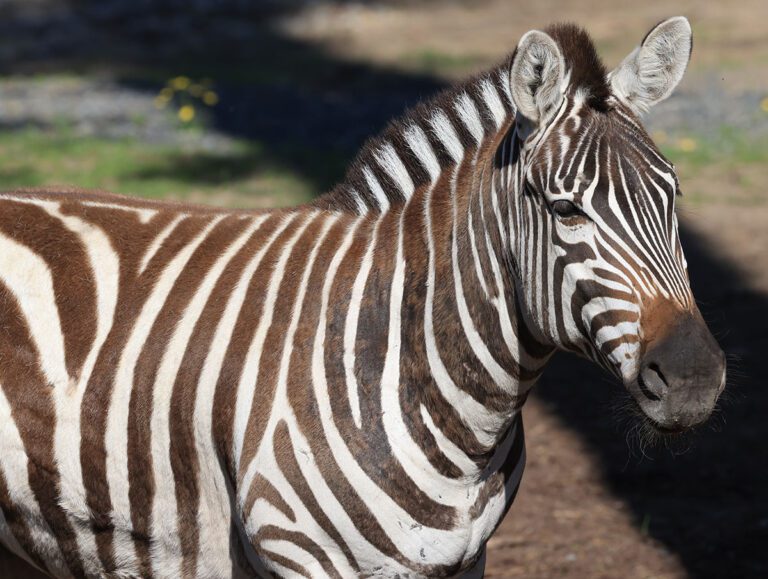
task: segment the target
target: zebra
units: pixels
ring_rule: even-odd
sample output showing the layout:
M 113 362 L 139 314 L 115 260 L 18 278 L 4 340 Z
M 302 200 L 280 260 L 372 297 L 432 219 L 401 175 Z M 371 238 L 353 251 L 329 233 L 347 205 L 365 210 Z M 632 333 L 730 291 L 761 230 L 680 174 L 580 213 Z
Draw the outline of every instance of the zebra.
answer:
M 57 577 L 482 576 L 486 544 L 515 497 L 526 461 L 521 407 L 554 351 L 570 351 L 591 359 L 622 381 L 649 425 L 664 433 L 687 430 L 707 420 L 725 384 L 724 356 L 702 319 L 691 292 L 673 205 L 680 192 L 676 171 L 645 132 L 638 116 L 674 91 L 687 66 L 693 42 L 689 21 L 677 16 L 657 24 L 617 68 L 608 74 L 585 30 L 567 24 L 529 31 L 503 63 L 412 109 L 365 145 L 339 185 L 305 206 L 267 211 L 230 210 L 67 189 L 13 191 L 0 195 L 0 534 L 4 547 L 43 572 Z

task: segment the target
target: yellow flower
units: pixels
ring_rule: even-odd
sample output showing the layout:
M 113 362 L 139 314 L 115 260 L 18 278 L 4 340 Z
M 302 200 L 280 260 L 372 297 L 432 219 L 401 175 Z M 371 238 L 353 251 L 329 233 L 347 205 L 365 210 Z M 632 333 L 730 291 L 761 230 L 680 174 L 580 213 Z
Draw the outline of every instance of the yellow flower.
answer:
M 190 83 L 190 79 L 185 76 L 179 76 L 172 79 L 169 83 L 170 87 L 171 87 L 175 90 L 181 91 L 185 90 L 189 87 Z
M 664 130 L 653 131 L 652 136 L 655 142 L 659 144 L 663 144 L 667 142 L 668 138 L 667 134 Z
M 764 97 L 766 98 L 763 98 L 760 104 L 761 110 L 767 113 L 768 113 L 768 97 Z
M 185 123 L 190 122 L 194 118 L 195 114 L 195 110 L 193 106 L 189 105 L 184 105 L 179 109 L 178 113 L 178 117 L 181 121 Z
M 219 98 L 217 94 L 213 91 L 209 90 L 204 93 L 202 98 L 204 103 L 208 106 L 215 106 L 219 102 Z
M 168 100 L 173 97 L 174 89 L 170 87 L 165 87 L 160 91 L 159 96 Z
M 157 96 L 156 96 L 154 100 L 154 104 L 155 108 L 160 109 L 165 108 L 167 105 L 170 99 L 161 94 Z
M 688 137 L 683 137 L 678 140 L 678 147 L 681 151 L 686 152 L 691 152 L 697 149 L 698 145 L 697 141 L 695 139 Z
M 189 86 L 188 93 L 194 97 L 198 97 L 198 98 L 203 94 L 204 88 L 201 84 L 194 83 Z

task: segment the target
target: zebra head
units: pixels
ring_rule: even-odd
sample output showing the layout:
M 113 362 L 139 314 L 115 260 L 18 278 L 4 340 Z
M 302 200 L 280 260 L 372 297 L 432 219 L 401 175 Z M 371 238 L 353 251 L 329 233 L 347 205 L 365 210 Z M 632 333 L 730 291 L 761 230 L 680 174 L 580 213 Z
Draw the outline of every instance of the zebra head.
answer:
M 521 40 L 510 65 L 512 94 L 517 107 L 514 178 L 516 193 L 510 213 L 514 262 L 522 305 L 529 325 L 546 343 L 590 357 L 620 377 L 650 422 L 662 431 L 681 431 L 704 421 L 712 411 L 725 382 L 725 358 L 703 320 L 691 292 L 674 209 L 679 188 L 674 166 L 664 158 L 638 120 L 638 115 L 668 96 L 680 81 L 689 60 L 692 44 L 691 27 L 684 17 L 666 20 L 649 31 L 642 43 L 611 74 L 607 74 L 584 31 L 568 25 L 527 33 Z

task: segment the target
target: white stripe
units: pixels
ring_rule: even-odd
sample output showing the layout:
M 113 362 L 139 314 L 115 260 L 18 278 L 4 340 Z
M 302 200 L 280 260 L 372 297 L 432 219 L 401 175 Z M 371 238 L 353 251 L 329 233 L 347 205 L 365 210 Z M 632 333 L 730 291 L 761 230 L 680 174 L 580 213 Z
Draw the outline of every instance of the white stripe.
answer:
M 294 543 L 287 540 L 277 539 L 269 539 L 261 542 L 261 549 L 280 555 L 292 562 L 302 566 L 306 570 L 310 573 L 310 576 L 322 576 L 326 574 L 318 560 L 311 554 Z M 296 575 L 295 573 L 286 569 L 287 573 L 284 577 L 291 577 Z M 269 553 L 265 553 L 265 557 L 269 560 Z M 271 564 L 279 566 L 279 564 L 273 563 Z
M 395 182 L 406 199 L 410 198 L 414 190 L 414 185 L 410 175 L 391 143 L 387 142 L 382 145 L 374 154 L 374 156 L 381 167 Z
M 510 68 L 506 66 L 501 68 L 499 75 L 499 84 L 503 87 L 503 91 L 506 97 L 507 103 L 510 107 L 512 111 L 511 115 L 513 116 L 516 112 L 516 106 L 513 99 L 511 91 L 511 87 Z
M 291 409 L 287 407 L 285 418 L 289 426 L 299 466 L 319 504 L 348 545 L 354 545 L 355 555 L 362 561 L 373 561 L 404 574 L 407 570 L 379 551 L 364 538 L 321 474 L 309 445 L 299 429 Z M 256 501 L 250 513 L 246 514 L 246 527 L 250 536 L 255 536 L 261 526 L 268 523 L 302 532 L 317 529 L 321 536 L 327 537 L 326 533 L 319 527 L 276 464 L 274 454 L 265 446 L 258 458 L 258 469 L 280 493 L 284 500 L 292 506 L 296 519 L 295 524 L 264 501 Z M 356 238 L 357 227 L 353 226 L 347 232 L 344 239 L 329 264 L 323 284 L 321 310 L 318 321 L 318 332 L 314 343 L 313 364 L 323 359 L 323 338 L 327 317 L 328 296 L 338 268 Z M 243 490 L 241 501 L 247 496 L 247 490 Z M 247 475 L 244 481 L 253 479 Z M 248 489 L 250 484 L 241 488 Z
M 167 298 L 191 256 L 223 216 L 218 216 L 209 222 L 203 230 L 170 261 L 157 280 L 134 323 L 118 364 L 108 409 L 105 443 L 107 451 L 107 478 L 113 510 L 111 515 L 114 526 L 113 540 L 116 560 L 120 561 L 126 573 L 138 574 L 130 513 L 128 466 L 128 422 L 131 393 L 133 389 L 136 364 L 156 319 L 163 307 Z
M 469 235 L 471 251 L 475 268 L 476 275 L 484 295 L 487 299 L 490 297 L 488 288 L 482 268 L 478 250 L 474 227 L 474 220 L 471 201 L 467 213 L 467 219 L 468 223 L 467 226 Z M 482 193 L 483 188 L 483 182 L 482 177 L 479 183 L 479 189 Z M 482 203 L 482 198 L 480 198 L 480 203 Z
M 353 199 L 357 208 L 357 213 L 362 216 L 368 212 L 368 208 L 358 191 L 353 188 L 349 188 L 349 192 Z
M 151 260 L 160 248 L 165 240 L 169 237 L 174 230 L 181 221 L 187 217 L 183 214 L 179 214 L 170 221 L 153 240 L 142 258 L 138 271 L 138 274 L 143 273 Z
M 451 122 L 444 112 L 440 110 L 436 110 L 430 119 L 430 123 L 436 136 L 440 140 L 455 163 L 459 163 L 463 157 L 464 153 L 464 149 L 459 139 Z
M 362 171 L 367 184 L 371 192 L 375 197 L 381 211 L 384 212 L 389 208 L 389 201 L 387 196 L 369 166 L 365 166 Z
M 194 417 L 196 450 L 200 466 L 200 504 L 198 514 L 199 543 L 198 552 L 198 577 L 220 577 L 231 572 L 232 563 L 229 558 L 231 518 L 231 511 L 227 485 L 218 458 L 212 435 L 214 395 L 226 354 L 252 279 L 265 253 L 291 220 L 285 220 L 260 247 L 244 268 L 229 298 L 219 321 L 201 372 L 195 403 Z M 269 217 L 263 216 L 260 223 L 264 223 Z
M 94 534 L 91 528 L 91 514 L 87 502 L 80 455 L 82 398 L 101 349 L 112 327 L 117 300 L 120 271 L 119 257 L 114 250 L 109 239 L 101 229 L 77 217 L 61 214 L 58 203 L 47 203 L 43 206 L 50 215 L 59 219 L 67 229 L 78 235 L 87 254 L 95 291 L 97 324 L 95 337 L 76 383 L 73 379 L 67 387 L 59 387 L 52 389 L 57 413 L 54 440 L 54 451 L 60 476 L 60 502 L 73 526 L 84 567 L 88 571 L 99 569 L 101 565 Z
M 434 422 L 431 415 L 426 407 L 420 403 L 420 415 L 425 425 L 435 439 L 438 447 L 443 454 L 455 465 L 461 470 L 464 476 L 475 474 L 478 470 L 477 464 L 473 461 L 457 446 L 444 434 Z
M 500 265 L 486 225 L 483 199 L 481 194 L 480 201 L 481 217 L 484 227 L 486 247 L 496 286 L 496 295 L 492 300 L 493 305 L 497 310 L 503 338 L 508 351 L 513 359 L 519 366 L 533 370 L 541 368 L 549 359 L 549 355 L 539 359 L 532 357 L 519 339 L 507 306 L 506 291 Z M 491 194 L 494 212 L 497 219 L 497 224 L 500 230 L 500 239 L 505 239 L 506 234 L 503 229 L 501 216 L 496 196 L 495 181 L 491 182 Z
M 287 386 L 290 363 L 293 352 L 293 341 L 298 326 L 310 275 L 318 252 L 331 226 L 337 221 L 338 214 L 330 217 L 326 217 L 319 236 L 315 241 L 308 257 L 298 284 L 292 310 L 290 322 L 286 331 L 281 352 L 280 364 L 276 381 L 274 398 L 268 421 L 256 452 L 249 463 L 241 483 L 242 488 L 248 488 L 258 466 L 258 458 L 264 452 L 271 452 L 272 442 L 274 430 L 281 419 L 291 415 L 292 411 L 287 396 Z M 291 252 L 287 251 L 280 257 L 283 261 Z M 255 398 L 251 404 L 257 404 Z
M 356 460 L 336 426 L 330 401 L 324 361 L 326 330 L 330 293 L 339 265 L 343 256 L 339 251 L 329 266 L 321 296 L 321 309 L 315 338 L 312 362 L 312 379 L 322 431 L 327 440 L 335 461 L 370 512 L 396 547 L 406 558 L 426 564 L 446 564 L 445 558 L 433 558 L 434 550 L 427 551 L 427 559 L 422 559 L 421 552 L 422 545 L 442 544 L 451 550 L 462 542 L 463 531 L 441 531 L 420 525 L 367 476 Z
M 518 381 L 505 370 L 495 359 L 477 331 L 467 305 L 463 289 L 458 258 L 458 248 L 456 226 L 458 216 L 456 212 L 456 195 L 454 190 L 454 220 L 452 242 L 452 263 L 456 300 L 461 324 L 469 344 L 474 354 L 488 372 L 495 383 L 503 390 L 513 395 L 517 394 L 519 386 Z
M 437 343 L 434 328 L 434 302 L 436 279 L 434 237 L 432 230 L 431 207 L 431 190 L 425 201 L 425 221 L 427 232 L 429 263 L 424 323 L 426 353 L 431 373 L 442 396 L 456 411 L 464 424 L 471 430 L 478 442 L 486 448 L 490 448 L 495 444 L 498 431 L 506 421 L 506 417 L 490 411 L 465 391 L 459 388 L 454 382 L 443 363 Z M 460 165 L 456 165 L 452 181 L 454 183 Z
M 424 131 L 419 126 L 411 125 L 404 132 L 404 136 L 408 144 L 417 158 L 427 171 L 430 177 L 432 183 L 436 182 L 440 174 L 441 170 L 439 163 Z
M 484 134 L 484 130 L 479 113 L 472 98 L 464 91 L 459 97 L 455 103 L 455 109 L 461 120 L 478 145 L 482 141 Z
M 235 416 L 233 432 L 234 443 L 233 454 L 237 472 L 240 468 L 242 450 L 248 422 L 253 406 L 262 354 L 267 333 L 272 323 L 274 312 L 274 308 L 288 261 L 294 246 L 308 225 L 317 217 L 319 213 L 312 213 L 299 225 L 291 237 L 281 249 L 281 253 L 270 278 L 267 292 L 258 325 L 248 351 L 237 389 L 237 396 L 235 406 Z
M 465 506 L 467 499 L 467 486 L 463 480 L 449 478 L 441 474 L 430 462 L 421 446 L 413 439 L 403 419 L 403 410 L 400 400 L 401 377 L 400 368 L 401 357 L 402 303 L 404 294 L 406 262 L 403 253 L 403 211 L 399 221 L 395 269 L 392 277 L 389 302 L 389 328 L 386 353 L 380 386 L 382 422 L 393 455 L 414 483 L 425 495 L 438 504 L 457 506 Z
M 153 498 L 151 536 L 150 543 L 156 557 L 152 557 L 154 574 L 177 576 L 181 574 L 181 548 L 177 525 L 178 517 L 174 479 L 170 453 L 170 409 L 175 380 L 197 323 L 222 273 L 230 261 L 245 244 L 261 224 L 261 220 L 254 220 L 220 256 L 208 270 L 182 316 L 176 324 L 174 333 L 168 343 L 154 381 L 152 398 L 151 437 L 152 464 L 156 490 Z
M 153 209 L 134 207 L 127 205 L 121 205 L 116 203 L 112 203 L 92 201 L 83 201 L 80 203 L 84 206 L 113 209 L 136 213 L 141 223 L 146 224 L 157 214 L 157 210 Z
M 490 111 L 497 129 L 500 129 L 506 116 L 506 112 L 497 92 L 490 79 L 486 79 L 481 82 L 481 88 L 483 100 Z
M 67 388 L 70 380 L 66 367 L 63 335 L 54 292 L 52 274 L 45 260 L 28 247 L 0 233 L 0 279 L 15 296 L 38 354 L 38 358 L 43 374 L 52 387 Z

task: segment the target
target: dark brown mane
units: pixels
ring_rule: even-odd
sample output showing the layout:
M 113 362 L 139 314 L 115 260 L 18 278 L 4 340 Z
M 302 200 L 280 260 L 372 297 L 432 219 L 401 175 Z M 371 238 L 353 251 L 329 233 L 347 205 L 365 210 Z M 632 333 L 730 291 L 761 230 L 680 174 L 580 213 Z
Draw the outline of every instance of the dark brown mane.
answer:
M 451 163 L 450 156 L 430 132 L 428 121 L 437 109 L 441 110 L 450 118 L 458 136 L 464 146 L 470 146 L 473 140 L 467 129 L 457 117 L 454 108 L 457 99 L 465 93 L 471 97 L 477 108 L 484 131 L 488 134 L 496 132 L 493 117 L 482 98 L 482 82 L 490 81 L 495 88 L 506 115 L 512 114 L 514 110 L 508 88 L 502 86 L 501 79 L 509 80 L 510 55 L 499 65 L 447 88 L 408 109 L 400 116 L 390 121 L 383 131 L 367 140 L 349 167 L 343 179 L 331 190 L 317 199 L 313 204 L 322 208 L 355 211 L 355 204 L 349 192 L 353 190 L 367 196 L 367 184 L 363 176 L 363 170 L 366 166 L 372 169 L 382 186 L 390 197 L 390 202 L 394 205 L 405 200 L 398 197 L 398 188 L 386 173 L 380 169 L 373 159 L 375 152 L 385 143 L 391 143 L 398 152 L 416 187 L 426 182 L 428 178 L 425 170 L 408 148 L 403 136 L 405 129 L 413 125 L 419 126 L 428 134 L 441 167 Z
M 587 101 L 590 106 L 598 110 L 604 110 L 607 106 L 606 101 L 610 94 L 610 89 L 608 85 L 606 68 L 598 55 L 591 38 L 586 31 L 572 23 L 563 23 L 550 26 L 544 30 L 558 43 L 571 76 L 570 83 L 572 87 L 585 89 L 589 95 Z
M 416 187 L 428 181 L 426 173 L 414 155 L 409 152 L 403 136 L 405 129 L 413 125 L 419 126 L 428 132 L 428 120 L 438 108 L 449 116 L 463 145 L 467 146 L 472 143 L 472 138 L 463 124 L 456 117 L 454 106 L 458 98 L 465 93 L 471 97 L 477 108 L 486 135 L 493 134 L 496 130 L 491 112 L 482 98 L 482 85 L 489 80 L 495 88 L 507 115 L 515 112 L 508 86 L 509 80 L 509 71 L 514 56 L 513 52 L 499 65 L 444 90 L 408 110 L 404 114 L 390 122 L 382 132 L 367 140 L 349 167 L 342 181 L 331 190 L 317 199 L 313 204 L 319 208 L 359 212 L 361 199 L 367 210 L 378 211 L 363 174 L 363 169 L 367 167 L 373 172 L 388 196 L 390 204 L 395 205 L 405 200 L 399 195 L 398 187 L 385 171 L 381 171 L 374 159 L 375 152 L 385 143 L 390 143 L 400 153 L 400 157 Z M 606 78 L 606 69 L 597 54 L 591 39 L 585 31 L 573 24 L 556 24 L 545 29 L 559 45 L 571 75 L 570 82 L 572 87 L 585 89 L 588 95 L 587 102 L 593 109 L 604 110 L 607 106 L 606 101 L 610 93 Z M 442 167 L 450 163 L 450 158 L 439 142 L 433 141 L 433 149 Z

